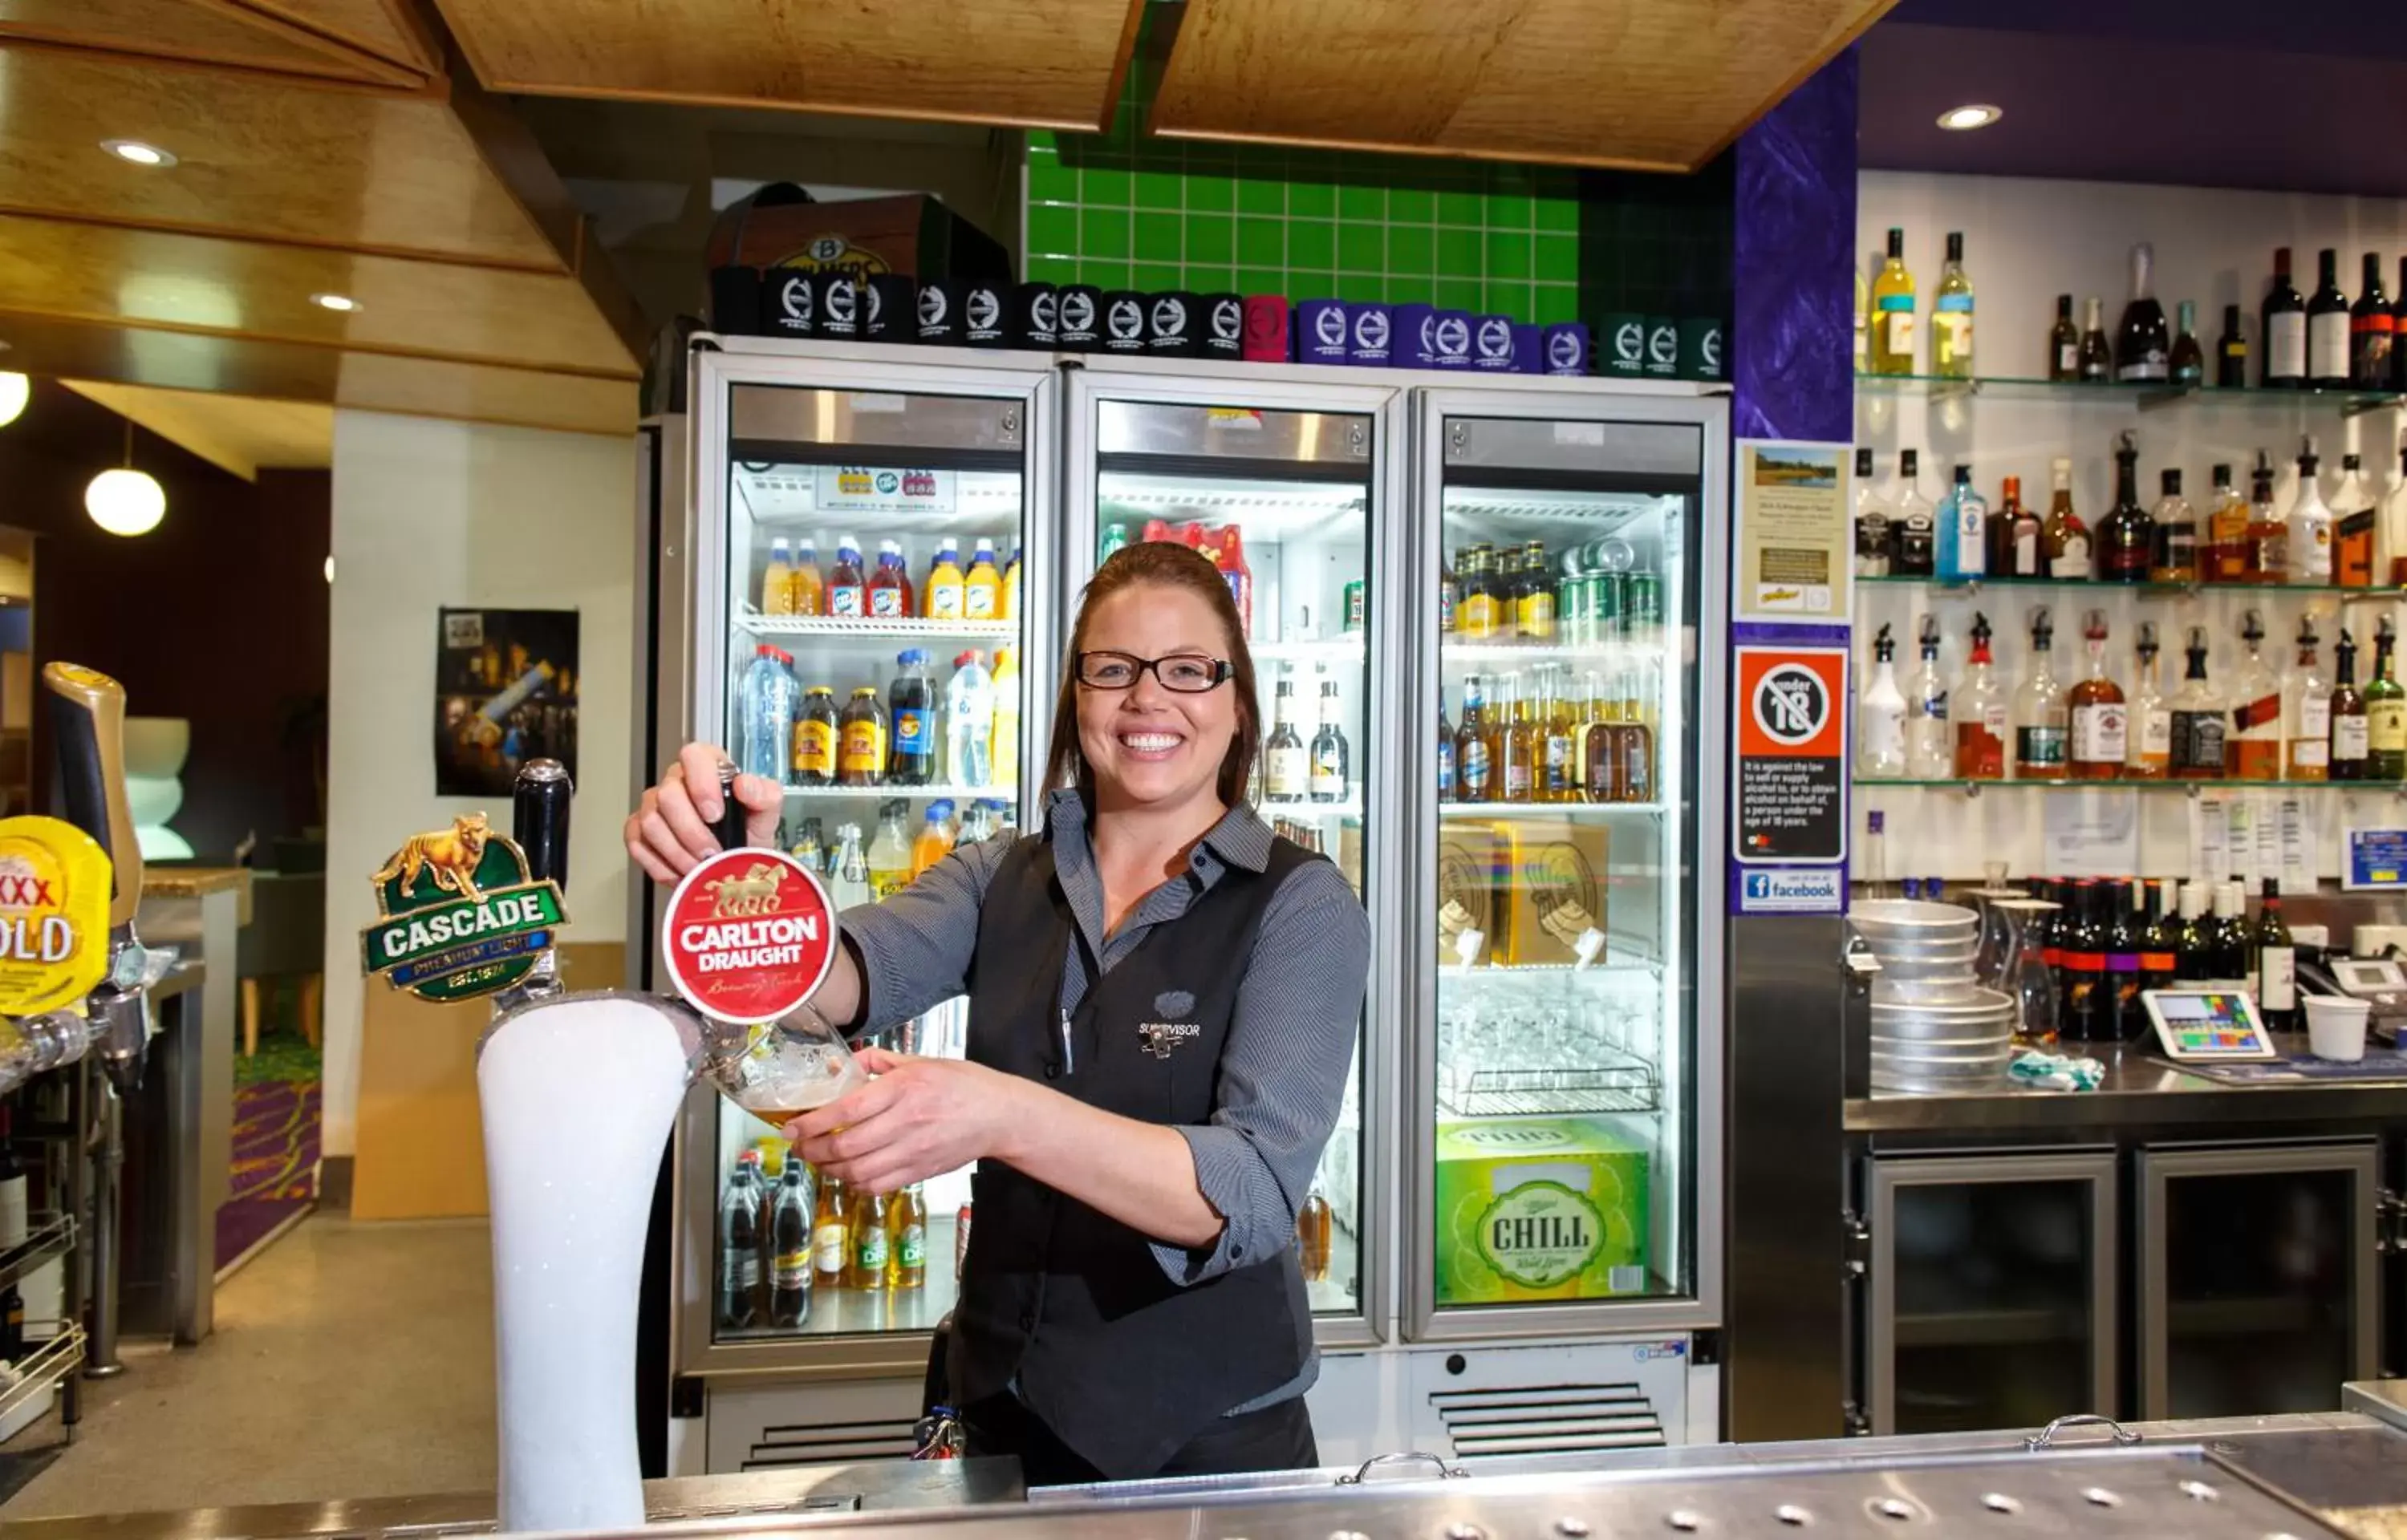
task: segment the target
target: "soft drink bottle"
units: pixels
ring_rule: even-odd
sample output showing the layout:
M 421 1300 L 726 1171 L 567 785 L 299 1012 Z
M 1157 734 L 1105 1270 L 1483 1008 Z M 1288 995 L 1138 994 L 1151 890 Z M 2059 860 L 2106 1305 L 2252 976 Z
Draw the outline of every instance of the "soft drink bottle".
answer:
M 867 597 L 870 617 L 882 622 L 907 618 L 914 613 L 912 591 L 899 544 L 891 540 L 881 541 L 876 566 L 867 583 Z
M 843 534 L 838 541 L 837 558 L 826 585 L 827 614 L 833 617 L 856 619 L 865 618 L 868 613 L 866 587 L 857 537 Z
M 944 758 L 940 777 L 951 784 L 972 787 L 988 785 L 990 773 L 990 742 L 994 704 L 993 685 L 980 652 L 969 649 L 956 656 L 953 673 L 945 689 Z
M 791 596 L 791 613 L 797 615 L 816 616 L 825 613 L 825 582 L 819 564 L 814 538 L 805 537 L 798 542 L 790 581 Z
M 741 767 L 746 772 L 783 783 L 788 777 L 796 691 L 794 678 L 776 647 L 764 643 L 757 646 L 754 659 L 746 670 L 743 685 L 744 737 Z
M 1232 524 L 1219 530 L 1216 564 L 1228 584 L 1240 617 L 1241 634 L 1249 639 L 1253 636 L 1252 594 L 1252 575 L 1244 554 L 1241 530 Z
M 964 577 L 964 617 L 973 620 L 991 620 L 1000 618 L 1000 598 L 1001 577 L 995 567 L 992 539 L 982 537 L 976 541 L 970 567 Z
M 1115 521 L 1106 525 L 1101 537 L 1098 558 L 1098 564 L 1108 560 L 1111 557 L 1129 544 L 1129 532 L 1126 523 Z
M 990 776 L 989 784 L 999 789 L 1015 790 L 1018 780 L 1020 713 L 1019 677 L 1016 648 L 998 647 L 992 681 L 993 701 L 989 756 Z
M 787 1329 L 800 1326 L 807 1320 L 812 1293 L 812 1250 L 813 1207 L 800 1157 L 789 1156 L 777 1188 L 770 1225 L 769 1324 Z
M 1143 528 L 1140 540 L 1145 543 L 1163 542 L 1170 543 L 1175 540 L 1171 526 L 1164 520 L 1157 517 L 1147 520 Z
M 898 654 L 898 671 L 890 687 L 890 752 L 886 784 L 907 786 L 925 785 L 934 779 L 938 750 L 934 693 L 926 673 L 926 652 L 914 647 Z
M 763 573 L 760 603 L 761 613 L 765 615 L 791 615 L 793 605 L 792 567 L 789 558 L 788 543 L 783 536 L 772 540 L 771 553 Z
M 922 828 L 913 844 L 911 875 L 914 879 L 942 860 L 951 850 L 953 841 L 948 827 L 954 812 L 954 805 L 949 799 L 938 798 L 929 805 Z
M 1006 620 L 1017 619 L 1019 603 L 1022 568 L 1020 548 L 1016 544 L 1012 558 L 1003 572 L 999 594 L 999 618 Z
M 963 575 L 958 564 L 955 545 L 949 538 L 940 544 L 930 570 L 924 593 L 925 615 L 929 618 L 960 619 L 963 612 Z
M 760 1323 L 762 1308 L 762 1214 L 758 1152 L 747 1150 L 739 1158 L 737 1168 L 723 1195 L 719 1211 L 719 1320 L 730 1330 L 748 1330 Z

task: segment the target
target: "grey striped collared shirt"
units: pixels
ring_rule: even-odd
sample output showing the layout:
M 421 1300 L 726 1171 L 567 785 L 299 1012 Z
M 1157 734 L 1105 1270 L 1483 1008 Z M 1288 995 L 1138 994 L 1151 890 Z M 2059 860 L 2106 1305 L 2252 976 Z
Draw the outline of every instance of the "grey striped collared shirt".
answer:
M 1196 1250 L 1156 1241 L 1153 1251 L 1168 1278 L 1185 1286 L 1275 1255 L 1296 1241 L 1296 1219 L 1340 1109 L 1367 985 L 1370 932 L 1363 907 L 1333 863 L 1313 860 L 1295 869 L 1266 904 L 1219 1063 L 1218 1101 L 1208 1124 L 1177 1128 L 1190 1147 L 1201 1193 L 1226 1222 L 1216 1243 Z M 964 992 L 985 893 L 1012 840 L 1002 837 L 961 847 L 884 901 L 845 911 L 840 925 L 858 946 L 866 985 L 864 1022 L 877 1029 L 907 1019 Z M 1085 944 L 1068 948 L 1061 985 L 1061 1009 L 1075 1012 L 1090 986 L 1089 957 L 1107 972 L 1158 925 L 1175 921 L 1232 866 L 1259 873 L 1267 864 L 1274 835 L 1249 806 L 1232 807 L 1194 849 L 1186 876 L 1166 881 L 1146 895 L 1117 933 L 1105 934 L 1104 893 L 1090 844 L 1085 807 L 1075 791 L 1058 790 L 1046 805 L 1057 871 Z

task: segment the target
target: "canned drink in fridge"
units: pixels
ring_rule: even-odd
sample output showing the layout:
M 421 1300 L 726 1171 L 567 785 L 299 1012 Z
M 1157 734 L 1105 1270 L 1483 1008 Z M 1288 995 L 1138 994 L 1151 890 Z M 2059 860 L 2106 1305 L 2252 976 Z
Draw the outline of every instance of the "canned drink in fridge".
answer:
M 1557 584 L 1558 626 L 1564 644 L 1576 647 L 1589 644 L 1593 640 L 1593 612 L 1592 594 L 1585 576 L 1574 574 L 1562 577 Z
M 1355 580 L 1345 584 L 1343 590 L 1343 630 L 1347 633 L 1360 632 L 1365 628 L 1365 589 L 1362 581 Z
M 1593 637 L 1600 642 L 1621 635 L 1625 629 L 1619 574 L 1609 572 L 1592 572 L 1583 579 L 1589 590 L 1588 605 Z
M 1662 626 L 1661 586 L 1659 577 L 1651 572 L 1635 572 L 1625 574 L 1625 606 L 1630 629 L 1640 633 L 1651 633 Z

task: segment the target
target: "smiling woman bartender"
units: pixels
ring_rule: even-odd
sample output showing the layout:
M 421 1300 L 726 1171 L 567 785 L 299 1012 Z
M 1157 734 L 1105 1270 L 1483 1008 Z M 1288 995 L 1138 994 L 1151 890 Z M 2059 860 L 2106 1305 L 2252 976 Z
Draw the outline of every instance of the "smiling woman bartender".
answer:
M 885 901 L 844 912 L 842 955 L 812 1004 L 851 1033 L 904 1020 L 962 992 L 971 1001 L 965 1062 L 862 1052 L 875 1081 L 790 1125 L 806 1160 L 842 1181 L 887 1192 L 974 1160 L 976 1218 L 954 1321 L 949 1373 L 975 1453 L 1018 1454 L 1031 1485 L 1311 1466 L 1317 1457 L 1303 1397 L 1317 1369 L 1294 1224 L 1341 1102 L 1367 982 L 1366 914 L 1334 865 L 1272 833 L 1243 798 L 1261 738 L 1252 664 L 1229 590 L 1210 561 L 1183 546 L 1154 543 L 1127 546 L 1104 563 L 1085 593 L 1056 707 L 1044 833 L 964 846 Z M 625 834 L 637 863 L 665 883 L 716 850 L 719 751 L 696 744 L 645 796 Z M 781 799 L 774 782 L 744 776 L 733 786 L 756 842 L 772 837 Z

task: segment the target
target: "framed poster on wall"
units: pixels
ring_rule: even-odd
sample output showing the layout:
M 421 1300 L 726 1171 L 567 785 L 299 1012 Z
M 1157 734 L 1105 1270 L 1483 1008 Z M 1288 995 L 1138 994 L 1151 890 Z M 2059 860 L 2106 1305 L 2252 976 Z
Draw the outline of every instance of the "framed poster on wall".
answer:
M 439 610 L 435 685 L 434 751 L 437 796 L 507 797 L 520 766 L 534 758 L 556 758 L 576 777 L 579 616 L 577 611 L 446 608 Z

